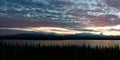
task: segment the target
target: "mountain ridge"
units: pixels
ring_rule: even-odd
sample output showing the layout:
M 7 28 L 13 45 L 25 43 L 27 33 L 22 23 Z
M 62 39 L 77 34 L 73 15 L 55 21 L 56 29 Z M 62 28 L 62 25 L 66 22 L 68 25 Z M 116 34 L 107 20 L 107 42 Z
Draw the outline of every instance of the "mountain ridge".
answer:
M 89 40 L 106 40 L 104 39 L 111 40 L 120 40 L 120 36 L 112 36 L 98 35 L 89 33 L 85 33 L 73 34 L 67 35 L 63 35 L 52 33 L 44 33 L 40 32 L 42 33 L 24 33 L 13 35 L 8 35 L 0 36 L 0 39 L 16 39 L 20 40 L 18 39 L 29 40 L 72 40 L 70 39 L 77 40 L 82 40 L 80 39 Z

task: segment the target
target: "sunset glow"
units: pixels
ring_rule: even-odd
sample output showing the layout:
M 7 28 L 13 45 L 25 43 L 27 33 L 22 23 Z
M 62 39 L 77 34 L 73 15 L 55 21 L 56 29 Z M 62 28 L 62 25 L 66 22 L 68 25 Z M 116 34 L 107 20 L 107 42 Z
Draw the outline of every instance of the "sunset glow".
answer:
M 66 34 L 73 34 L 88 33 L 100 35 L 101 34 L 111 36 L 109 35 L 116 36 L 120 35 L 120 1 L 118 0 L 30 0 L 32 1 L 24 0 L 17 1 L 17 0 L 12 1 L 8 0 L 1 0 L 0 3 L 0 35 L 8 35 L 24 33 L 29 32 L 37 32 L 52 33 L 65 35 Z
M 87 27 L 89 28 L 85 27 L 87 28 L 81 28 L 84 29 L 89 30 L 87 31 L 75 30 L 71 29 L 67 28 L 69 29 L 64 28 L 52 27 L 33 27 L 19 28 L 0 28 L 0 29 L 4 29 L 3 30 L 5 29 L 12 30 L 25 31 L 32 32 L 36 32 L 40 33 L 38 32 L 50 33 L 63 34 L 61 35 L 73 34 L 84 33 L 88 33 L 100 35 L 102 33 L 104 35 L 111 36 L 109 35 L 116 36 L 120 35 L 120 29 L 117 27 L 120 27 L 118 24 L 117 26 L 113 26 L 103 27 Z M 92 31 L 88 31 L 90 30 L 92 30 Z

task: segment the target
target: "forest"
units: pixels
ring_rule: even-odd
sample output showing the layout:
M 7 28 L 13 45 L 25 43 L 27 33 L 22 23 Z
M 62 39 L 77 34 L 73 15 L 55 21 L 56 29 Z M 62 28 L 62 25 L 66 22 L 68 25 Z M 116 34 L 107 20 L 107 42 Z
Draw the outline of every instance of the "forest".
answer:
M 28 46 L 27 42 L 24 46 L 18 45 L 16 42 L 16 45 L 14 45 L 4 44 L 1 40 L 0 45 L 0 60 L 97 60 L 108 59 L 106 60 L 110 59 L 108 60 L 112 59 L 113 60 L 120 59 L 120 51 L 119 46 L 115 45 L 117 46 L 111 47 L 103 47 L 97 46 L 93 48 L 93 47 L 82 45 L 84 46 L 73 46 L 75 45 L 69 46 L 62 46 L 64 47 L 58 46 L 40 46 L 40 44 L 36 46 L 34 45 L 30 45 Z

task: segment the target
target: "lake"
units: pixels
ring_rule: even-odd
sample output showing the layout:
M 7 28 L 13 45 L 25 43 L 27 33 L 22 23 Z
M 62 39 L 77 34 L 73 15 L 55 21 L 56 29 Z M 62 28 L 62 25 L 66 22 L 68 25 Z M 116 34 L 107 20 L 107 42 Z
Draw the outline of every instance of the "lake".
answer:
M 44 46 L 42 45 L 48 46 L 52 45 L 53 46 L 59 45 L 60 46 L 69 46 L 73 45 L 80 46 L 86 45 L 86 46 L 90 45 L 92 47 L 100 46 L 101 47 L 113 47 L 117 45 L 120 47 L 120 40 L 3 40 L 2 39 L 3 43 L 11 45 L 16 45 L 16 43 L 20 45 L 26 45 L 24 44 L 28 43 L 28 45 L 32 45 L 30 44 L 36 45 L 40 44 L 40 46 Z

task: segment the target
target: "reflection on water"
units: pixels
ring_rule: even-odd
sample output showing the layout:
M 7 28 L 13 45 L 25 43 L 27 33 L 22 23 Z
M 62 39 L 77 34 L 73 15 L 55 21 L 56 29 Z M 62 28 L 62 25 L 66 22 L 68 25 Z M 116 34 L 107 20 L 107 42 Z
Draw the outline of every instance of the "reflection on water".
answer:
M 17 44 L 21 45 L 25 45 L 27 42 L 29 46 L 30 45 L 32 44 L 35 45 L 40 44 L 42 46 L 43 45 L 47 46 L 51 45 L 55 46 L 54 45 L 64 46 L 77 45 L 78 46 L 87 45 L 85 46 L 90 45 L 92 47 L 94 47 L 98 45 L 102 47 L 112 47 L 117 45 L 120 46 L 120 40 L 3 40 L 4 43 L 8 43 L 12 45 L 16 45 Z

